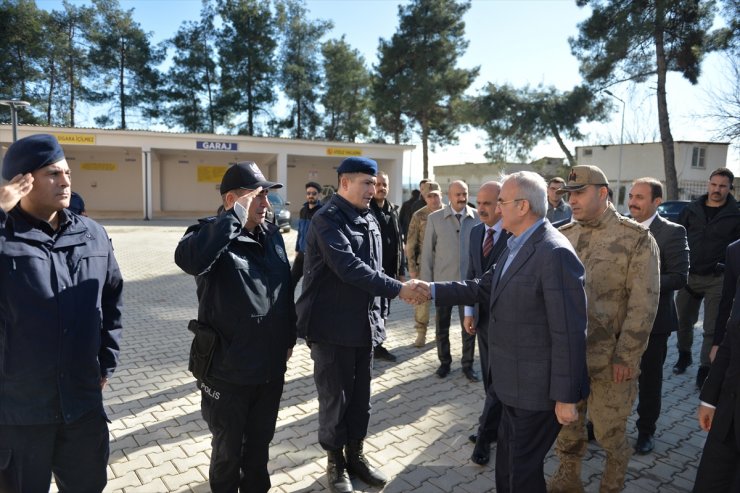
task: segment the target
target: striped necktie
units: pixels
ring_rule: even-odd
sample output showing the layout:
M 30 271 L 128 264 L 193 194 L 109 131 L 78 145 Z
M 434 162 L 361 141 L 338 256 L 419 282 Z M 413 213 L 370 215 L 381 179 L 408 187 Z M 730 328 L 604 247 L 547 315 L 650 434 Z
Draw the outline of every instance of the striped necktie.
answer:
M 494 231 L 493 228 L 488 228 L 486 232 L 486 237 L 483 244 L 483 248 L 482 252 L 484 258 L 488 258 L 493 248 L 493 235 Z

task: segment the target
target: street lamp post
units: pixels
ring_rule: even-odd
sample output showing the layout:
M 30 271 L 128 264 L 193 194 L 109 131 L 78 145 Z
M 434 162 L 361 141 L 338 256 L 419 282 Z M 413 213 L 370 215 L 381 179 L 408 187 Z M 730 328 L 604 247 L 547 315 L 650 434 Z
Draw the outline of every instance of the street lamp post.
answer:
M 616 192 L 618 205 L 621 197 L 621 189 L 622 167 L 622 162 L 624 139 L 624 125 L 625 117 L 626 105 L 625 101 L 618 97 L 608 90 L 604 90 L 605 93 L 610 96 L 621 102 L 623 107 L 622 110 L 621 124 L 620 139 L 619 160 L 618 169 L 617 188 Z
M 10 107 L 11 111 L 12 132 L 12 136 L 13 142 L 17 141 L 17 127 L 18 123 L 17 114 L 18 108 L 30 106 L 30 103 L 25 101 L 19 100 L 0 100 L 0 104 Z

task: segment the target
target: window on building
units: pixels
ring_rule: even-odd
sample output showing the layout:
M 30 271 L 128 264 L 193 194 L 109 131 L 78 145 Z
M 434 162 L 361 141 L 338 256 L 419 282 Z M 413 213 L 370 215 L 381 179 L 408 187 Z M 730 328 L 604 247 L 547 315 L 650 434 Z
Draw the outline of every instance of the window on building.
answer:
M 586 156 L 591 156 L 593 154 L 593 150 L 591 149 L 584 149 L 583 151 L 583 155 Z
M 694 147 L 692 151 L 692 159 L 691 168 L 705 169 L 705 161 L 706 147 Z

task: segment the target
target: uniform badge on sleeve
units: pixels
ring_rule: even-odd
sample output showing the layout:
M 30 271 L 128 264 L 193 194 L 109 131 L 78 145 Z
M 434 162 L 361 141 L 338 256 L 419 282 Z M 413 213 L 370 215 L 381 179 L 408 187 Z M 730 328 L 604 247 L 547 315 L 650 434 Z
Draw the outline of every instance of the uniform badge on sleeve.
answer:
M 283 262 L 288 263 L 288 262 L 287 256 L 283 248 L 279 245 L 275 245 L 275 250 L 278 256 Z

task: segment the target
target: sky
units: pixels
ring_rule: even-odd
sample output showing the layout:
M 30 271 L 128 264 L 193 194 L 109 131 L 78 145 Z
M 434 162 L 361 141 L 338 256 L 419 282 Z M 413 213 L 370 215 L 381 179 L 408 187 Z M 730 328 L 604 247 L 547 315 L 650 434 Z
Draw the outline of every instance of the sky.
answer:
M 567 38 L 577 36 L 577 24 L 589 17 L 590 9 L 576 7 L 575 0 L 475 0 L 464 18 L 469 46 L 458 65 L 465 68 L 480 67 L 480 74 L 468 93 L 475 94 L 488 83 L 536 86 L 540 84 L 568 90 L 581 83 L 577 60 L 571 53 Z M 347 42 L 362 53 L 369 67 L 376 63 L 378 40 L 392 37 L 398 25 L 399 0 L 307 0 L 309 18 L 331 20 L 334 26 L 325 39 L 336 39 L 344 35 Z M 710 92 L 727 86 L 726 61 L 721 55 L 711 54 L 703 63 L 699 85 L 693 86 L 675 73 L 669 73 L 667 85 L 669 113 L 674 140 L 716 141 L 713 121 L 697 116 L 711 112 Z M 624 142 L 650 142 L 659 141 L 654 80 L 637 86 L 625 83 L 611 88 L 611 92 L 625 103 L 615 100 L 611 122 L 582 126 L 586 139 L 581 142 L 567 142 L 572 151 L 576 145 L 618 144 L 622 135 L 621 123 L 624 110 Z M 134 18 L 145 31 L 152 33 L 152 41 L 159 42 L 172 36 L 183 21 L 197 19 L 201 8 L 201 0 L 119 0 L 123 9 L 134 9 Z M 461 133 L 459 145 L 433 150 L 429 166 L 470 162 L 485 162 L 485 134 L 474 130 Z M 532 158 L 565 157 L 553 138 L 536 147 L 531 154 Z M 416 183 L 421 176 L 421 147 L 418 138 L 410 143 L 419 145 L 418 150 L 413 151 L 411 169 L 404 172 L 407 180 Z M 740 154 L 735 146 L 728 156 L 728 167 L 740 172 Z M 47 10 L 62 9 L 60 0 L 35 0 L 38 6 Z M 83 0 L 73 0 L 74 4 L 89 3 Z

